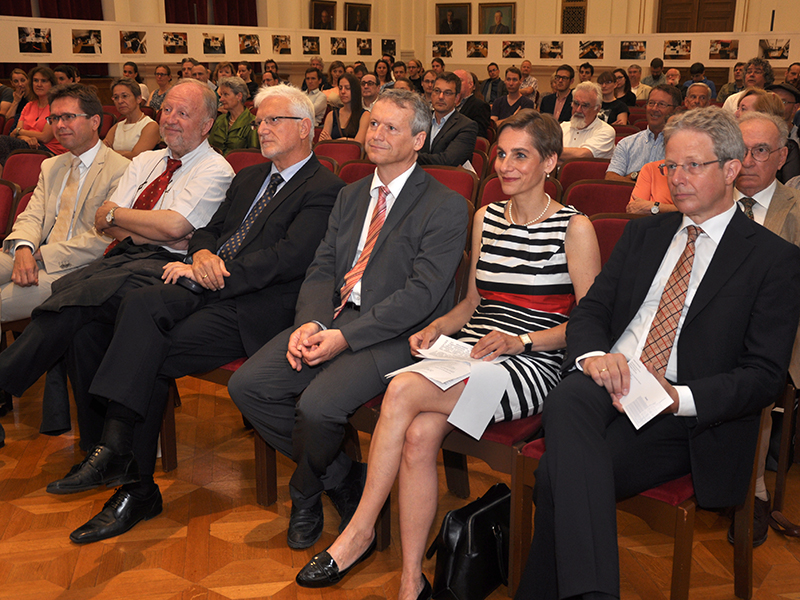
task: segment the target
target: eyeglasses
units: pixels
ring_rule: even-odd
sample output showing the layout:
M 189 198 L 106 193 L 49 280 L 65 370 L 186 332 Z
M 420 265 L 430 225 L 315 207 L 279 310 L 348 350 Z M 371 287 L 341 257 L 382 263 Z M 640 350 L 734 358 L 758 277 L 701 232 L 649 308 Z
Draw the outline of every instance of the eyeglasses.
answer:
M 156 72 L 155 75 L 157 77 L 167 77 L 170 76 L 166 73 L 162 73 Z
M 766 162 L 769 158 L 771 154 L 780 150 L 780 147 L 773 150 L 770 150 L 769 146 L 765 145 L 760 145 L 752 148 L 747 148 L 743 159 L 746 159 L 749 153 L 756 162 Z
M 796 104 L 799 102 L 789 100 L 781 99 L 781 102 L 785 105 L 791 105 Z
M 65 114 L 60 114 L 50 115 L 44 119 L 49 125 L 53 125 L 59 121 L 63 121 L 63 123 L 68 125 L 72 123 L 77 117 L 84 117 L 89 118 L 91 115 L 85 114 L 63 113 Z
M 645 107 L 652 108 L 657 108 L 661 110 L 675 106 L 675 105 L 660 101 L 656 102 L 657 101 L 648 101 Z
M 594 105 L 587 103 L 581 103 L 573 100 L 571 104 L 573 108 L 580 108 L 583 110 L 587 110 L 591 109 Z
M 361 84 L 362 87 L 369 86 L 376 86 L 377 84 L 376 82 L 368 81 L 362 81 Z
M 568 81 L 572 79 L 570 76 L 559 75 L 555 75 L 554 78 L 555 80 L 564 81 Z
M 705 167 L 712 164 L 725 162 L 721 159 L 714 160 L 702 163 L 692 162 L 684 164 L 668 163 L 660 164 L 658 168 L 661 174 L 665 176 L 673 176 L 676 172 L 678 167 L 680 167 L 689 175 L 698 175 L 703 171 Z
M 289 120 L 302 120 L 304 117 L 290 116 L 273 116 L 271 117 L 267 117 L 263 119 L 256 119 L 250 123 L 251 130 L 257 131 L 262 123 L 266 124 L 269 127 L 274 127 L 278 124 L 280 120 L 284 119 Z
M 112 100 L 116 102 L 122 99 L 126 99 L 133 98 L 133 94 L 129 93 L 126 93 L 122 94 L 112 95 Z
M 433 94 L 436 95 L 442 95 L 449 98 L 450 97 L 455 96 L 455 92 L 452 90 L 442 90 L 438 88 L 434 88 L 433 90 Z

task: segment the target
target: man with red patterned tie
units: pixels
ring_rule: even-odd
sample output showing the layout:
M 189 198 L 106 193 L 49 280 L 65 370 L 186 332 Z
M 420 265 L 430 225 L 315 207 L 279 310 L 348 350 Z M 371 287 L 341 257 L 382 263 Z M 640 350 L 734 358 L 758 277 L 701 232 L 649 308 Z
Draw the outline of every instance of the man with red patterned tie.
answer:
M 761 411 L 783 388 L 800 313 L 800 249 L 747 218 L 734 202 L 734 186 L 747 150 L 737 123 L 728 112 L 711 107 L 685 112 L 665 127 L 665 161 L 662 168 L 678 211 L 630 222 L 606 265 L 571 316 L 568 324 L 564 379 L 546 398 L 543 420 L 547 447 L 536 473 L 535 535 L 516 599 L 620 598 L 615 502 L 691 473 L 696 497 L 702 506 L 734 506 L 744 501 L 753 465 Z M 641 359 L 673 402 L 661 413 L 637 430 L 625 414 L 621 399 L 632 390 L 630 360 Z
M 366 473 L 364 465 L 353 462 L 340 450 L 347 416 L 386 388 L 385 374 L 412 363 L 407 337 L 453 307 L 453 278 L 464 249 L 468 218 L 467 201 L 436 181 L 415 163 L 432 119 L 428 105 L 415 93 L 402 90 L 383 91 L 372 108 L 366 140 L 366 152 L 377 168 L 374 174 L 342 189 L 332 212 L 327 232 L 307 273 L 298 298 L 294 326 L 277 335 L 238 370 L 229 383 L 230 394 L 247 419 L 269 444 L 299 464 L 290 482 L 292 505 L 287 544 L 294 549 L 311 547 L 319 538 L 323 527 L 322 494 L 325 490 L 342 518 L 340 530 L 347 524 L 360 499 Z

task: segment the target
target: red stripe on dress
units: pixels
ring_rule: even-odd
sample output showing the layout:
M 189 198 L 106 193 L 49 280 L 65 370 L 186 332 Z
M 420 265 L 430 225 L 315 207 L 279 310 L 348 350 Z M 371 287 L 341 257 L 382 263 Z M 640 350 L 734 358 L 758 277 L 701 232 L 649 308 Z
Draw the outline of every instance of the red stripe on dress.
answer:
M 569 315 L 576 303 L 574 294 L 569 294 L 537 296 L 495 292 L 484 290 L 479 290 L 481 297 L 487 300 L 502 302 L 512 305 L 540 311 L 565 315 Z

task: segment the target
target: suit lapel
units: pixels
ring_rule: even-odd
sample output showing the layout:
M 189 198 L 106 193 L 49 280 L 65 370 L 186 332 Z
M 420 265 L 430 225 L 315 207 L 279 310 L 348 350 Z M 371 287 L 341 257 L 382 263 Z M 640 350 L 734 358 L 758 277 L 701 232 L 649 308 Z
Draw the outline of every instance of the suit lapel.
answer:
M 74 212 L 75 215 L 79 214 L 90 192 L 95 181 L 100 174 L 107 156 L 107 152 L 114 151 L 102 144 L 96 156 L 85 177 L 79 196 L 76 200 Z
M 771 231 L 778 233 L 782 232 L 787 217 L 796 202 L 792 193 L 787 190 L 780 182 L 778 182 L 765 217 L 764 226 Z
M 629 317 L 628 322 L 643 303 L 661 264 L 674 236 L 682 221 L 682 216 L 676 213 L 663 219 L 658 227 L 652 227 L 647 230 L 641 250 L 641 260 L 632 291 L 632 299 L 630 304 L 633 312 Z
M 356 192 L 355 195 L 358 199 L 355 216 L 352 223 L 349 224 L 351 228 L 349 239 L 345 274 L 353 265 L 358 245 L 366 218 L 371 218 L 371 215 L 367 216 L 367 212 L 371 200 L 370 187 L 374 177 L 370 176 L 361 180 L 362 189 Z
M 418 164 L 407 180 L 386 219 L 373 249 L 373 254 L 377 253 L 392 230 L 399 224 L 406 214 L 416 202 L 420 194 L 420 187 L 424 184 L 425 178 L 425 172 Z
M 458 121 L 459 115 L 458 111 L 454 111 L 450 116 L 444 124 L 430 146 L 431 153 L 435 153 L 433 149 L 436 144 L 445 139 L 445 135 L 451 128 L 455 126 L 456 122 Z

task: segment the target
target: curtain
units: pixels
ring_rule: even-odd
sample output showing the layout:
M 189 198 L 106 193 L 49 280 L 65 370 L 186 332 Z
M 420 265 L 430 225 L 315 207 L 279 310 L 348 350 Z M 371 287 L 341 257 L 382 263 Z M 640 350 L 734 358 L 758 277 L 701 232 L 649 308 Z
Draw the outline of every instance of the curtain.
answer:
M 0 0 L 0 15 L 7 16 L 32 17 L 32 9 L 30 0 Z
M 85 20 L 103 20 L 102 0 L 38 0 L 39 4 L 41 17 L 46 18 L 80 19 Z
M 207 4 L 206 0 L 165 0 L 166 20 L 169 23 L 202 24 L 208 24 L 208 17 Z
M 256 0 L 212 0 L 214 20 L 215 24 L 222 25 L 257 26 L 257 19 Z M 170 23 L 203 24 L 209 24 L 208 4 L 206 0 L 165 0 L 166 21 Z

